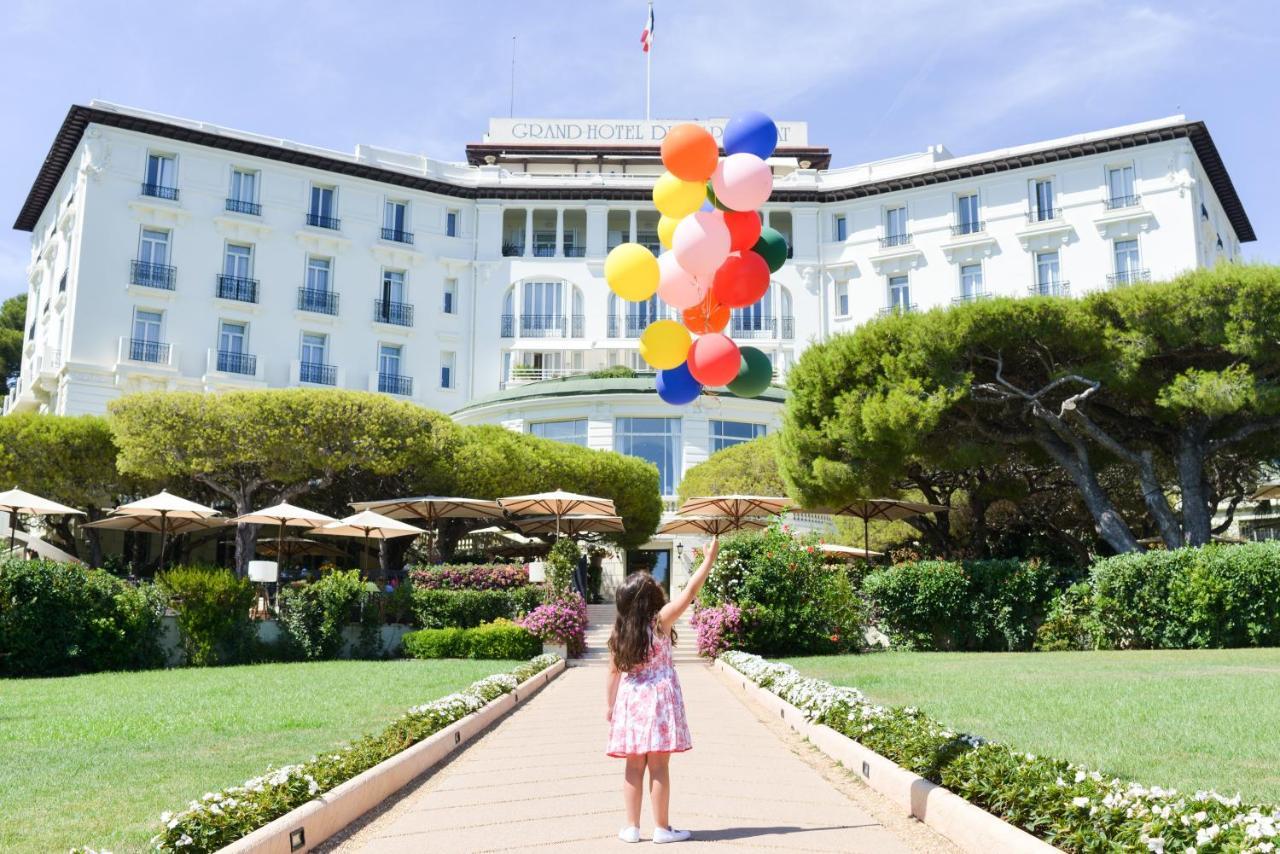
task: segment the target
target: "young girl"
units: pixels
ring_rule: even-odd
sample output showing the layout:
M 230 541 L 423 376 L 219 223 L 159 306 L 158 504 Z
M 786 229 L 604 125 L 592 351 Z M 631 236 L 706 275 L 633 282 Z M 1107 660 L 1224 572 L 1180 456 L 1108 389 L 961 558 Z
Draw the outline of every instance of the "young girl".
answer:
M 690 605 L 705 582 L 718 552 L 718 539 L 713 539 L 701 564 L 684 589 L 669 604 L 662 588 L 648 572 L 631 573 L 615 593 L 617 617 L 608 645 L 611 655 L 606 718 L 611 722 L 607 755 L 626 759 L 623 792 L 628 824 L 618 833 L 623 842 L 638 843 L 643 779 L 647 768 L 649 774 L 651 804 L 656 825 L 652 841 L 659 844 L 687 840 L 691 832 L 671 828 L 668 818 L 670 791 L 668 764 L 671 753 L 687 751 L 692 747 L 680 684 L 672 662 L 671 649 L 676 640 L 673 624 Z

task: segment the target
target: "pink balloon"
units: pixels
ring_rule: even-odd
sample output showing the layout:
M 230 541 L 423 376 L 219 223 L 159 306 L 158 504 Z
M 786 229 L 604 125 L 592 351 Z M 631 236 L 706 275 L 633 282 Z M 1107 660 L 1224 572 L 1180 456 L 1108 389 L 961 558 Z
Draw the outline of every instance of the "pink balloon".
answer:
M 755 155 L 748 153 L 737 153 L 724 158 L 712 175 L 712 185 L 717 198 L 723 205 L 735 211 L 753 211 L 768 200 L 772 190 L 773 182 L 771 170 L 767 163 Z
M 666 252 L 658 257 L 660 277 L 657 293 L 660 299 L 667 304 L 679 310 L 690 308 L 700 303 L 705 296 L 705 291 L 697 282 L 679 263 L 673 252 Z
M 693 277 L 702 278 L 710 276 L 724 261 L 730 251 L 730 232 L 718 212 L 698 211 L 684 218 L 676 227 L 672 241 L 672 252 L 679 265 Z

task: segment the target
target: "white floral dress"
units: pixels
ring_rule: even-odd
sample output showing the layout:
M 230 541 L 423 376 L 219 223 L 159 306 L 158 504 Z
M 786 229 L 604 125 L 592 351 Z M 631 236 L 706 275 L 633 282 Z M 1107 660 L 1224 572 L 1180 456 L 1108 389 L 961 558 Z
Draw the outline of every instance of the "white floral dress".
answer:
M 654 631 L 652 635 L 651 653 L 642 665 L 622 675 L 612 713 L 607 753 L 611 757 L 624 757 L 649 753 L 671 753 L 688 751 L 692 746 L 681 688 L 672 660 L 672 646 L 670 637 Z

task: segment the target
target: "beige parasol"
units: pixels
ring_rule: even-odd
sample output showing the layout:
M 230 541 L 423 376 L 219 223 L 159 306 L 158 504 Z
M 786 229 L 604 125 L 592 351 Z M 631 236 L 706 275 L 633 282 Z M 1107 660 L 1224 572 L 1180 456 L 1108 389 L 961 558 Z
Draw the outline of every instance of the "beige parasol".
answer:
M 711 536 L 742 530 L 754 530 L 769 527 L 768 517 L 756 516 L 747 516 L 735 518 L 730 516 L 708 516 L 676 516 L 661 525 L 657 531 L 660 535 L 683 534 L 703 534 Z
M 523 533 L 540 534 L 559 532 L 571 537 L 586 533 L 620 533 L 625 530 L 622 518 L 616 515 L 594 514 L 572 514 L 561 517 L 547 516 L 523 517 L 516 520 L 516 524 Z
M 284 551 L 284 530 L 286 526 L 310 529 L 335 522 L 335 518 L 283 502 L 236 518 L 232 522 L 255 524 L 273 524 L 278 526 L 277 547 L 277 561 L 283 560 L 282 555 Z
M 160 533 L 161 543 L 158 570 L 163 570 L 167 540 L 167 535 L 172 532 L 179 533 L 198 528 L 214 527 L 227 524 L 229 520 L 220 518 L 207 524 L 194 526 L 188 525 L 181 531 L 175 530 L 174 524 L 180 520 L 210 520 L 221 515 L 216 510 L 169 493 L 164 489 L 155 495 L 119 506 L 105 519 L 88 524 L 84 527 L 113 528 L 124 530 L 147 530 Z M 136 524 L 118 523 L 106 524 L 121 518 L 141 520 Z
M 400 537 L 420 535 L 424 533 L 422 529 L 371 511 L 365 510 L 319 528 L 313 529 L 312 533 L 330 536 L 363 537 L 364 541 L 364 552 L 368 552 L 368 539 L 391 539 Z M 363 571 L 364 553 L 362 553 L 361 562 Z
M 894 521 L 930 513 L 950 511 L 949 507 L 899 499 L 878 498 L 876 499 L 857 499 L 833 509 L 812 510 L 811 512 L 860 518 L 864 523 L 864 550 L 869 552 L 869 521 L 873 519 L 888 521 Z
M 547 515 L 555 517 L 559 520 L 570 514 L 588 514 L 617 515 L 613 500 L 556 490 L 551 492 L 529 495 L 507 497 L 498 499 L 498 503 L 506 510 L 517 515 Z
M 1267 483 L 1261 484 L 1256 492 L 1250 496 L 1250 500 L 1257 501 L 1257 500 L 1280 499 L 1280 481 L 1273 481 Z
M 352 502 L 351 506 L 357 511 L 370 510 L 394 519 L 418 521 L 426 526 L 430 532 L 430 553 L 434 553 L 439 524 L 442 520 L 453 518 L 484 519 L 503 519 L 507 514 L 498 502 L 490 500 L 441 496 L 420 496 L 405 498 Z
M 16 537 L 16 520 L 19 513 L 31 515 L 58 515 L 69 514 L 84 515 L 82 511 L 43 498 L 19 489 L 15 488 L 0 494 L 0 510 L 7 512 L 10 517 L 11 528 L 9 546 L 9 552 L 13 550 Z
M 724 495 L 688 499 L 677 511 L 682 516 L 722 516 L 737 520 L 753 517 L 768 517 L 782 513 L 794 506 L 794 502 L 785 497 L 742 495 Z

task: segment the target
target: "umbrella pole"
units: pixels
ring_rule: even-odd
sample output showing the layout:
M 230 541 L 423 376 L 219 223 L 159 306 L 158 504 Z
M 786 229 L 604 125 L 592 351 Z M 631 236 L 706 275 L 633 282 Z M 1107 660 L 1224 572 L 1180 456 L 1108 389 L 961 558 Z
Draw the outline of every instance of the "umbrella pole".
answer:
M 166 545 L 167 523 L 167 513 L 162 510 L 161 515 L 162 524 L 161 525 L 161 543 L 158 567 L 158 572 L 162 572 L 164 568 L 165 549 Z
M 364 547 L 361 556 L 361 566 L 362 574 L 367 575 L 367 557 L 369 534 L 367 528 L 364 535 Z
M 9 553 L 11 557 L 15 545 L 16 535 L 16 516 L 17 510 L 15 506 L 9 509 L 11 525 L 11 534 L 9 544 Z
M 864 516 L 864 550 L 865 554 L 864 557 L 869 566 L 871 562 L 871 558 L 869 546 L 869 519 Z

